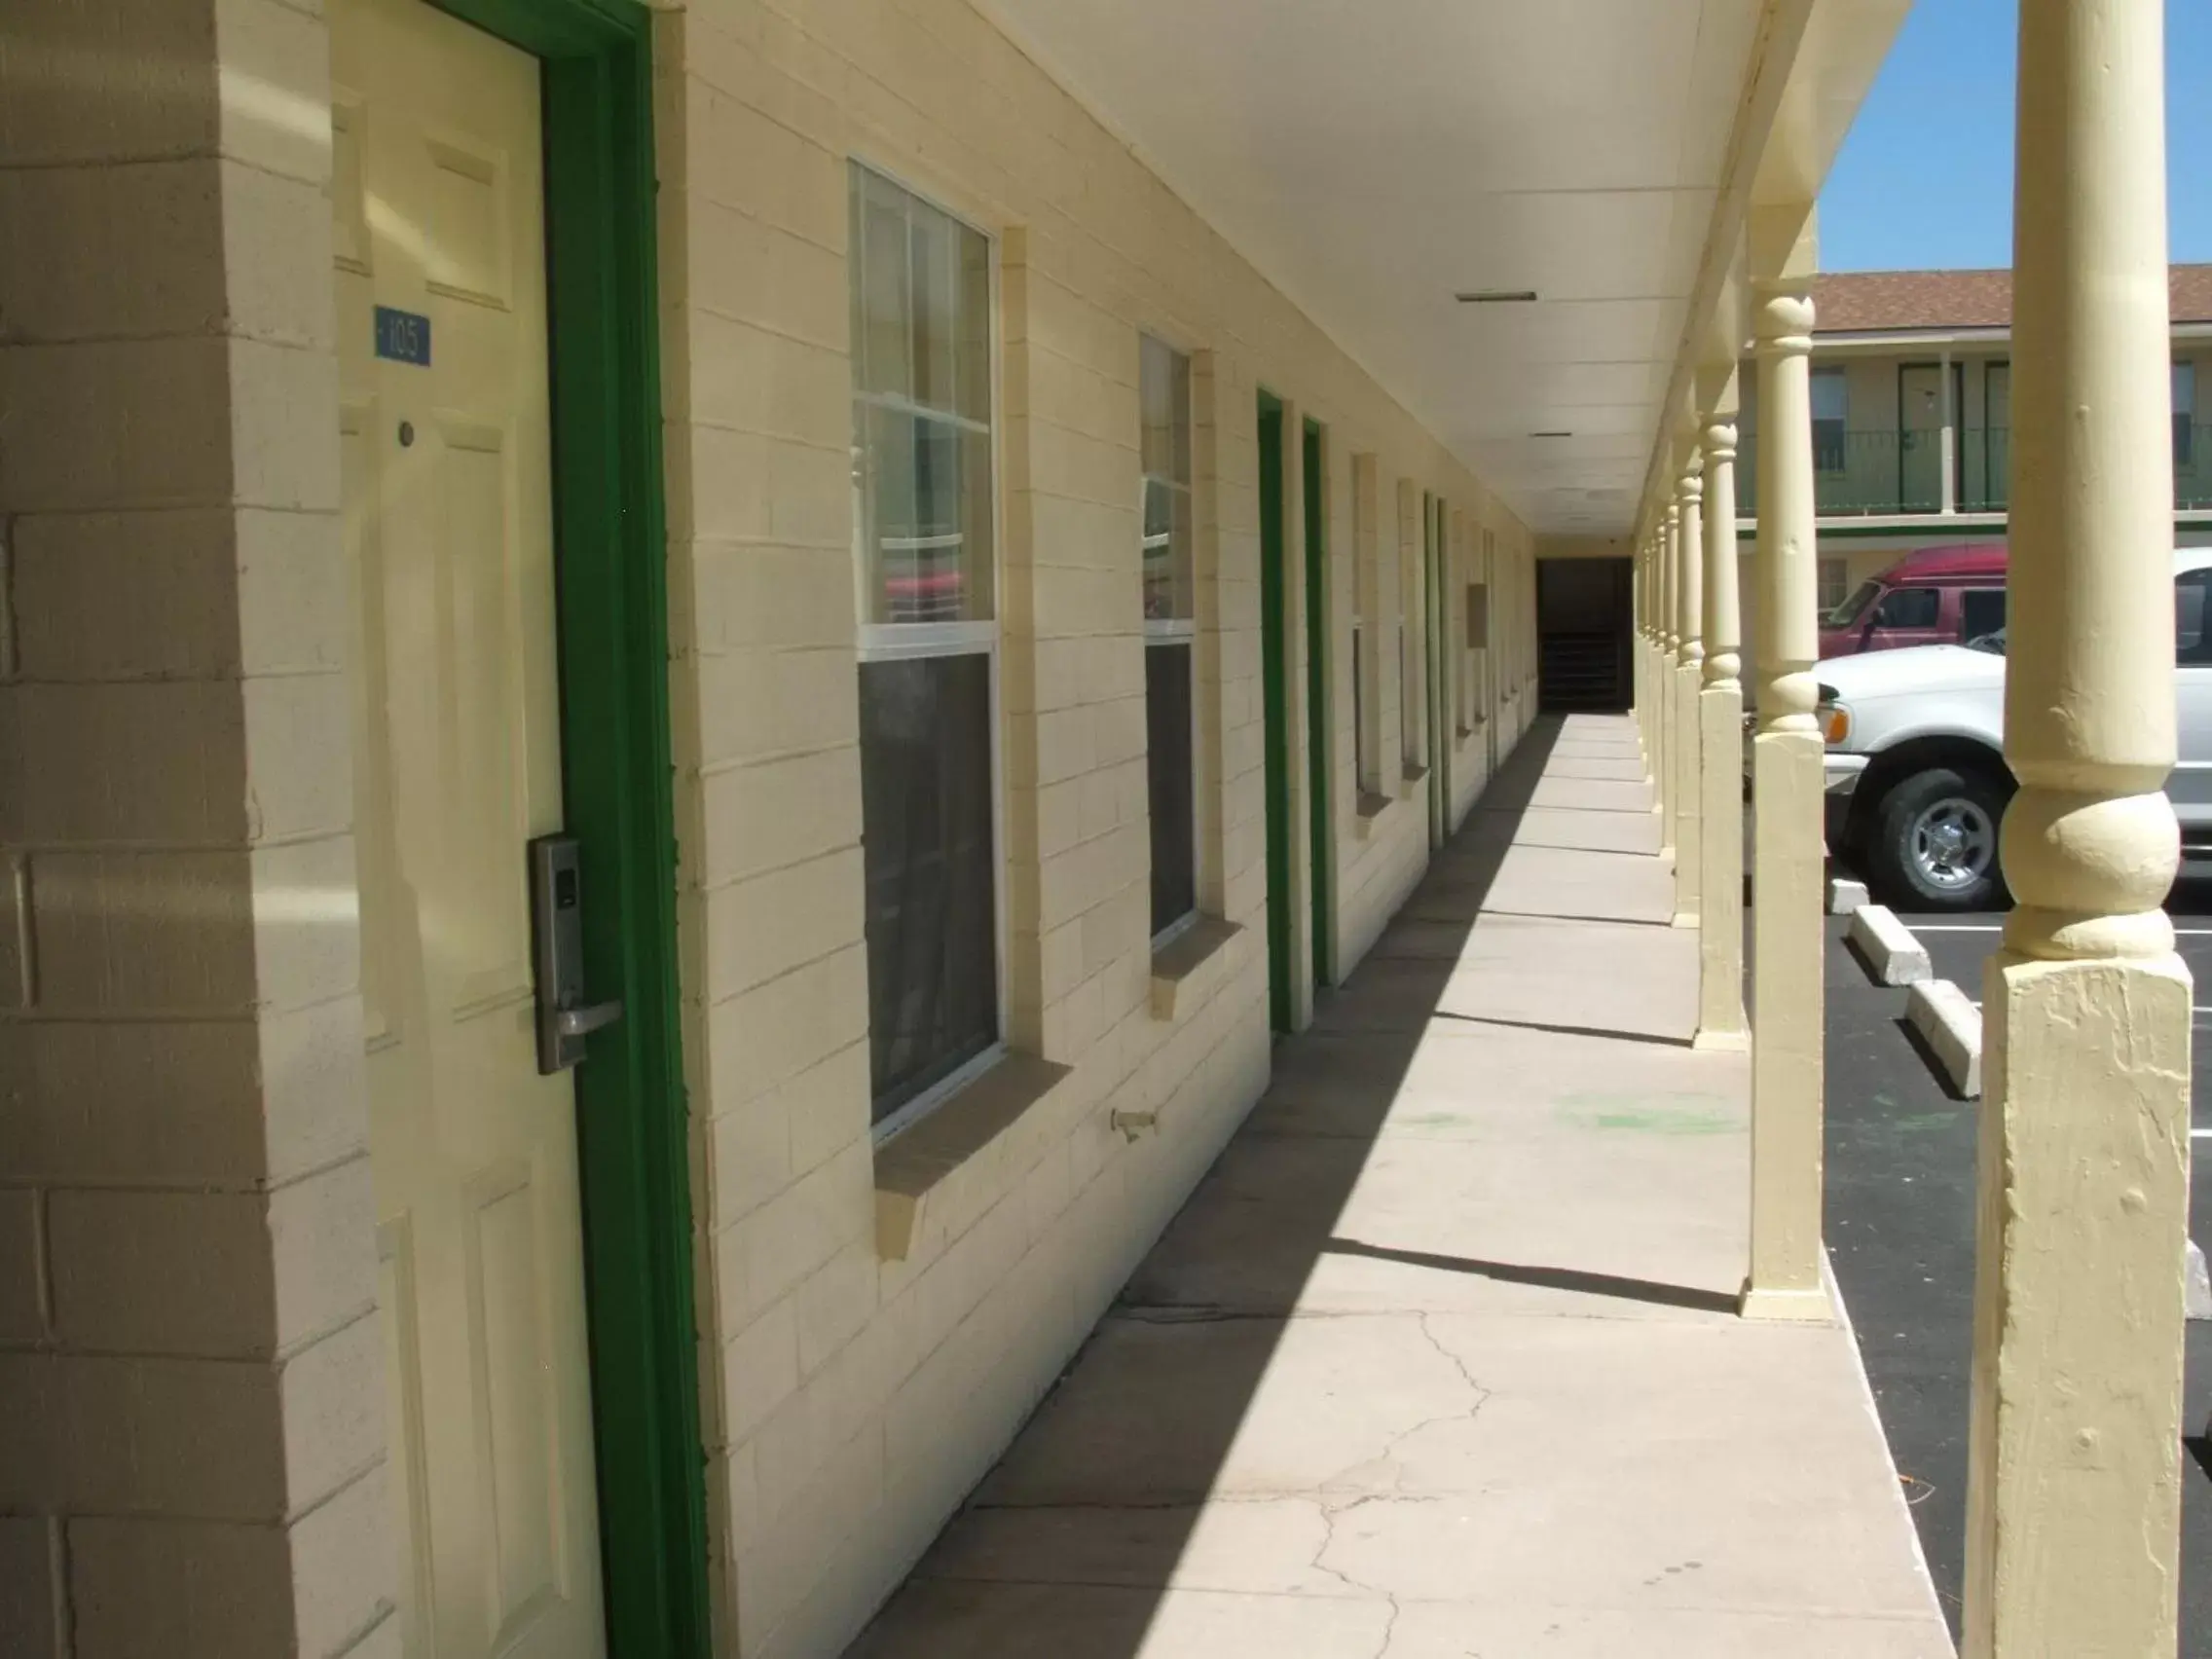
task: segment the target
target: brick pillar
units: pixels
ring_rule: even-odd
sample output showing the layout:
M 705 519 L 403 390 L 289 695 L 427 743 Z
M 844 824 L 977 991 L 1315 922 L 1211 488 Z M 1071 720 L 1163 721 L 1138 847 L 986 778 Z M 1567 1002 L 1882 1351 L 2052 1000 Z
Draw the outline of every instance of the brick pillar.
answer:
M 323 1655 L 349 1651 L 388 1621 L 393 1596 L 350 823 L 350 588 L 340 531 L 331 300 L 327 39 L 321 18 L 275 0 L 15 0 L 0 68 L 0 1650 L 27 1655 Z

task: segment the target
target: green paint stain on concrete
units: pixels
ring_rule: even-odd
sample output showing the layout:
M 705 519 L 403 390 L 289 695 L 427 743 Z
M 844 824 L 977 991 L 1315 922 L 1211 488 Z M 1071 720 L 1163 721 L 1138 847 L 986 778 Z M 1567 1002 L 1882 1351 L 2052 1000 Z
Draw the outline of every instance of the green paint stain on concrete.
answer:
M 1566 1121 L 1581 1128 L 1678 1136 L 1702 1136 L 1741 1131 L 1746 1124 L 1743 1111 L 1720 1096 L 1705 1093 L 1683 1093 L 1652 1096 L 1579 1092 L 1558 1097 L 1553 1106 Z

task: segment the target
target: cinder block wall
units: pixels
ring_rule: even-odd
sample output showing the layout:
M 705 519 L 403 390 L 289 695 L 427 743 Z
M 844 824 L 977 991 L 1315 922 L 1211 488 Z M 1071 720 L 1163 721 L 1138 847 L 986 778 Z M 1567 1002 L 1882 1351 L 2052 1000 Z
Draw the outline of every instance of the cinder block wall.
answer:
M 703 0 L 658 24 L 661 249 L 683 957 L 719 1631 L 726 1653 L 829 1654 L 868 1614 L 1016 1426 L 1264 1086 L 1268 1063 L 1255 390 L 1264 386 L 1328 424 L 1338 962 L 1351 968 L 1426 861 L 1425 784 L 1356 831 L 1349 720 L 1352 458 L 1372 455 L 1382 502 L 1406 480 L 1528 548 L 1505 511 L 1332 343 L 964 0 Z M 63 1655 L 381 1653 L 396 1647 L 359 1001 L 347 679 L 353 608 L 339 521 L 329 238 L 328 41 L 317 0 L 17 0 L 0 62 L 0 1647 Z M 857 154 L 1000 236 L 1008 895 L 1015 1038 L 1070 1074 L 928 1193 L 893 1254 L 868 1120 L 851 535 L 845 163 Z M 1134 392 L 1140 328 L 1193 351 L 1197 384 L 1200 903 L 1240 930 L 1156 1018 L 1147 935 Z M 1400 699 L 1377 674 L 1383 777 L 1399 753 Z M 1113 1109 L 1158 1110 L 1160 1129 L 1130 1142 L 1108 1127 Z M 1373 626 L 1399 603 L 1379 535 Z M 1303 632 L 1294 629 L 1292 729 L 1305 731 Z M 1475 787 L 1462 745 L 1455 818 Z
M 327 44 L 318 5 L 261 0 L 10 0 L 0 45 L 0 1650 L 12 1655 L 335 1655 L 392 1638 L 376 1257 L 361 1065 L 346 658 L 351 605 L 340 535 L 329 241 Z
M 1354 524 L 1353 458 L 1374 457 L 1380 503 L 1395 502 L 1401 477 L 1498 532 L 1501 565 L 1529 557 L 1521 528 L 1425 430 L 1006 36 L 962 0 L 699 0 L 660 20 L 658 119 L 688 1052 L 698 1140 L 702 1324 L 719 1612 L 730 1648 L 748 1655 L 833 1654 L 888 1592 L 1006 1442 L 1264 1086 L 1268 1065 L 1255 391 L 1264 387 L 1327 425 L 1337 962 L 1349 971 L 1427 860 L 1424 784 L 1357 831 L 1348 634 L 1357 547 L 1378 546 L 1375 626 L 1399 603 L 1395 535 Z M 1013 1037 L 1071 1074 L 923 1198 L 903 1259 L 879 1252 L 861 905 L 845 238 L 849 159 L 860 158 L 1000 239 L 1002 605 Z M 1136 395 L 1140 330 L 1195 353 L 1198 437 L 1201 905 L 1241 929 L 1164 1020 L 1149 1005 Z M 1371 681 L 1389 789 L 1400 777 L 1399 691 L 1387 671 Z M 1448 630 L 1464 675 L 1465 530 L 1454 543 Z M 1456 762 L 1455 819 L 1480 787 L 1479 737 Z M 1159 1111 L 1159 1131 L 1130 1142 L 1108 1127 L 1114 1108 Z

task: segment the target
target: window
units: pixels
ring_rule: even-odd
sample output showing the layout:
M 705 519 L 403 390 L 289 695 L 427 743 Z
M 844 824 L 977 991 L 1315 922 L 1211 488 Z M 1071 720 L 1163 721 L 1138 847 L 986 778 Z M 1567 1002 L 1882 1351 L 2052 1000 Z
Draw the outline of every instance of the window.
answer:
M 2004 588 L 1964 591 L 1961 595 L 1960 639 L 1967 643 L 2004 630 L 2007 618 L 2007 592 Z
M 1868 580 L 1862 583 L 1849 597 L 1827 613 L 1825 620 L 1832 627 L 1843 627 L 1855 625 L 1864 620 L 1866 612 L 1882 592 L 1880 582 Z
M 1151 927 L 1155 938 L 1191 915 L 1197 908 L 1193 663 L 1195 620 L 1189 358 L 1148 336 L 1140 342 L 1140 389 L 1142 490 L 1141 518 L 1151 850 Z
M 1817 606 L 1824 616 L 1831 614 L 1842 605 L 1848 594 L 1848 565 L 1844 557 L 1823 556 L 1817 562 Z
M 1816 470 L 1825 473 L 1841 473 L 1848 469 L 1848 386 L 1845 368 L 1838 366 L 1813 368 L 1810 378 L 1813 445 Z
M 1888 629 L 1934 629 L 1939 624 L 1940 599 L 1938 589 L 1893 589 L 1882 599 L 1875 617 L 1875 626 Z
M 2177 467 L 2188 468 L 2194 464 L 2194 430 L 2195 396 L 2195 366 L 2194 362 L 2177 362 L 2171 365 L 2171 391 L 2174 461 Z
M 991 255 L 985 237 L 857 165 L 850 181 L 855 516 L 865 903 L 874 1121 L 883 1128 L 996 1048 L 1000 1035 L 997 879 L 996 681 Z
M 2181 572 L 2176 578 L 2176 660 L 2178 665 L 2212 665 L 2212 640 L 2207 640 L 2205 627 L 2208 590 L 2212 590 L 2212 568 Z

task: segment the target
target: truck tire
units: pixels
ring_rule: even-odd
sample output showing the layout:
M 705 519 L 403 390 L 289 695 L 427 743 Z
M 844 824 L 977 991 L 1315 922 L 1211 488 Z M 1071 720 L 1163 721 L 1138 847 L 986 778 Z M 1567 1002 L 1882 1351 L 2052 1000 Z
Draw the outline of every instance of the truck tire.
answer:
M 1998 830 L 2011 788 L 1975 767 L 1936 766 L 1906 776 L 1892 787 L 1877 808 L 1864 850 L 1867 871 L 1881 897 L 1896 908 L 1934 911 L 1966 911 L 1991 908 L 2007 902 L 1999 862 Z

